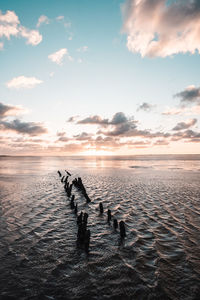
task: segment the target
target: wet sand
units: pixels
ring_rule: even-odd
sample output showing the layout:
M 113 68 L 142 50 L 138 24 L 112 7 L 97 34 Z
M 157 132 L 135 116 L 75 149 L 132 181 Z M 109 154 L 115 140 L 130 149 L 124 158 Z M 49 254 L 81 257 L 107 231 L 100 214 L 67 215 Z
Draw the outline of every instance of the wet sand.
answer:
M 127 159 L 61 158 L 0 158 L 0 291 L 1 299 L 47 299 L 192 299 L 198 299 L 200 292 L 200 204 L 200 191 L 199 187 L 200 177 L 200 158 L 192 159 L 185 158 L 177 159 Z M 77 229 L 76 216 L 71 209 L 69 200 L 57 173 L 58 168 L 64 175 L 64 170 L 68 169 L 72 174 L 72 178 L 81 176 L 89 196 L 92 201 L 88 204 L 81 193 L 73 187 L 72 192 L 78 205 L 78 211 L 88 212 L 88 226 L 91 232 L 91 241 L 88 255 L 84 250 L 77 247 Z M 124 221 L 126 225 L 126 236 L 123 242 L 120 238 L 119 229 L 115 230 L 112 224 L 107 222 L 107 209 L 111 209 L 113 217 Z M 104 204 L 104 214 L 99 213 L 99 202 Z

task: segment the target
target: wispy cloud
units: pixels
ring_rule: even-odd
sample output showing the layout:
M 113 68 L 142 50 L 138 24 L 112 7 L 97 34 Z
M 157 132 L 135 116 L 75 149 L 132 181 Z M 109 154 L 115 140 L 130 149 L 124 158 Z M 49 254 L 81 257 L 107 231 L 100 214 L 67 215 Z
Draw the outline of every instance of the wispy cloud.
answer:
M 12 36 L 19 37 L 23 37 L 27 39 L 27 44 L 30 44 L 34 46 L 38 45 L 42 40 L 42 36 L 39 32 L 38 30 L 31 30 L 21 25 L 20 26 L 20 21 L 18 17 L 14 11 L 10 11 L 8 10 L 4 15 L 0 10 L 0 38 L 4 37 L 8 39 L 9 40 Z
M 79 52 L 87 52 L 88 50 L 88 46 L 83 46 L 79 48 L 76 50 Z
M 62 15 L 58 16 L 57 15 L 56 20 L 59 21 L 64 20 L 64 16 Z
M 69 54 L 67 48 L 63 48 L 49 55 L 48 58 L 53 62 L 59 65 L 62 65 L 64 57 L 67 55 L 67 57 L 71 62 L 73 59 Z
M 49 22 L 50 22 L 48 17 L 44 15 L 41 15 L 38 20 L 36 27 L 38 27 L 38 28 L 43 24 L 49 24 Z
M 179 108 L 173 107 L 171 108 L 167 108 L 163 113 L 162 111 L 162 115 L 166 115 L 167 116 L 172 115 L 176 115 L 183 114 L 185 110 L 184 108 Z
M 154 142 L 153 145 L 156 146 L 164 146 L 169 145 L 169 141 L 163 140 L 158 140 Z
M 70 29 L 72 25 L 70 21 L 69 20 L 65 20 L 65 17 L 63 15 L 59 15 L 61 16 L 56 17 L 56 19 L 59 23 L 63 23 L 62 24 L 69 34 L 68 30 L 69 32 L 69 27 Z
M 65 28 L 70 28 L 71 26 L 71 22 L 65 22 L 64 25 Z
M 49 75 L 51 77 L 53 77 L 55 73 L 54 72 L 50 72 Z
M 34 77 L 32 77 L 18 76 L 7 82 L 6 85 L 9 88 L 19 89 L 28 88 L 32 88 L 39 84 L 40 84 L 44 81 L 38 79 Z
M 122 7 L 124 18 L 124 22 L 123 31 L 128 34 L 127 41 L 127 46 L 130 51 L 139 53 L 143 56 L 155 57 L 157 56 L 164 57 L 175 54 L 189 52 L 193 54 L 197 51 L 200 52 L 200 37 L 199 33 L 200 21 L 200 9 L 199 0 L 182 1 L 182 0 L 171 1 L 165 0 L 127 0 Z

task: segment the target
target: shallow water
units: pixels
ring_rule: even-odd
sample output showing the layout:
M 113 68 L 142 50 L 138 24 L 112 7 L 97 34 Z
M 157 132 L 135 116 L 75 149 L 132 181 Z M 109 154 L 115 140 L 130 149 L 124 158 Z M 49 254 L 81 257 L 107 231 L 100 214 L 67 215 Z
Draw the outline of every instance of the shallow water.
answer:
M 0 158 L 0 299 L 182 299 L 199 299 L 200 289 L 200 191 L 199 187 L 200 177 L 200 156 L 140 156 L 136 157 L 104 157 L 100 158 L 68 157 L 4 157 Z M 91 232 L 90 254 L 77 247 L 76 239 L 77 231 L 76 217 L 70 207 L 69 202 L 57 172 L 58 168 L 63 174 L 66 168 L 76 177 L 81 176 L 92 202 L 87 204 L 81 193 L 74 188 L 75 200 L 78 204 L 78 209 L 89 213 L 88 226 Z M 112 225 L 107 223 L 106 210 L 109 208 L 116 219 L 125 221 L 127 235 L 123 242 L 119 237 L 119 230 L 115 231 Z M 103 202 L 105 212 L 101 217 L 98 210 L 99 202 Z

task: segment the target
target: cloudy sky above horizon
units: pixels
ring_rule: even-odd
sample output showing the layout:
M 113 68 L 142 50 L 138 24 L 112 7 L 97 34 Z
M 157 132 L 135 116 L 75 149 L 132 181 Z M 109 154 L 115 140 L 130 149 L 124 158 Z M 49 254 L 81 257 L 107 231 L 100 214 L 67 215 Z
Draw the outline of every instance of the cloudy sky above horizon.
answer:
M 114 155 L 178 153 L 200 153 L 200 9 L 200 2 L 196 0 L 100 0 L 60 0 L 26 1 L 0 0 L 0 155 L 10 154 L 19 155 Z

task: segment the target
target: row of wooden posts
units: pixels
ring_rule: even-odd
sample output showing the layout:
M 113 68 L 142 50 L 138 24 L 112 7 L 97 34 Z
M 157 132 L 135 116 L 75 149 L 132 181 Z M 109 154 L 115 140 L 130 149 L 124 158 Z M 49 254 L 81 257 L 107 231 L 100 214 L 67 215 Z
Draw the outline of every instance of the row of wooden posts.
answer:
M 58 171 L 59 177 L 61 178 L 61 182 L 64 183 L 64 188 L 67 194 L 68 198 L 72 198 L 70 200 L 70 206 L 73 211 L 74 209 L 74 212 L 77 216 L 78 210 L 78 205 L 74 203 L 75 197 L 74 193 L 72 196 L 72 189 L 73 185 L 80 191 L 85 198 L 87 203 L 91 202 L 91 200 L 87 194 L 85 186 L 84 186 L 81 178 L 80 177 L 73 179 L 71 185 L 68 179 L 70 175 L 71 177 L 71 173 L 65 170 L 65 171 L 67 175 L 62 175 L 60 171 Z M 85 249 L 86 252 L 89 252 L 90 237 L 91 235 L 90 231 L 87 227 L 88 214 L 81 211 L 81 212 L 77 217 L 78 232 L 77 235 L 77 243 L 80 247 Z M 120 235 L 122 239 L 124 239 L 126 235 L 125 225 L 124 221 L 120 221 L 119 223 Z M 107 211 L 107 220 L 109 224 L 112 218 L 111 210 L 109 208 Z M 104 208 L 102 202 L 99 203 L 99 208 L 100 214 L 104 214 Z M 118 228 L 118 222 L 116 218 L 114 218 L 113 221 L 113 226 L 115 230 Z

